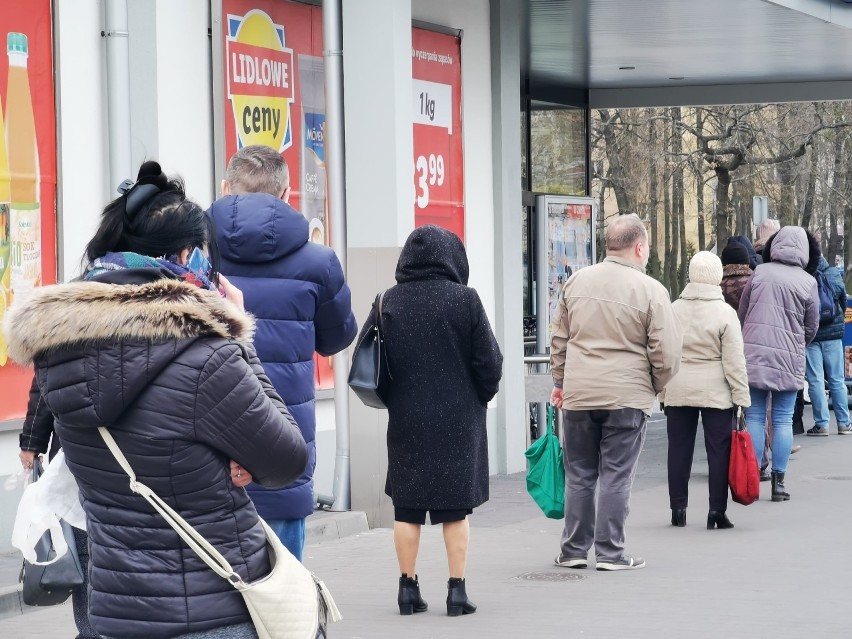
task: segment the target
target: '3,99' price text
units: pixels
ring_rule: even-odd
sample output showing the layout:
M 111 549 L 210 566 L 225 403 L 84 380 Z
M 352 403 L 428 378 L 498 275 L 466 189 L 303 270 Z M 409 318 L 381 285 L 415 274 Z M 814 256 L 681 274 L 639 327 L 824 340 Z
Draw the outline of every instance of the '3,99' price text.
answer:
M 444 156 L 431 154 L 427 157 L 421 154 L 416 160 L 415 169 L 416 190 L 415 188 L 416 203 L 417 207 L 421 209 L 426 208 L 430 202 L 430 186 L 442 186 L 445 179 L 445 165 Z

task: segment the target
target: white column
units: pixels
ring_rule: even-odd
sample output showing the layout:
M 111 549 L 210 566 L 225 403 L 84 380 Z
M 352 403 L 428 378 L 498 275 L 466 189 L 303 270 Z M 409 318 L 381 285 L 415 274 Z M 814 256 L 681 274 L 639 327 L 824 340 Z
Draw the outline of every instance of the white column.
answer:
M 504 355 L 504 374 L 497 405 L 497 453 L 500 472 L 509 473 L 523 471 L 527 467 L 524 455 L 527 440 L 528 418 L 524 394 L 523 337 L 523 272 L 521 238 L 522 220 L 520 99 L 520 46 L 521 4 L 513 0 L 491 0 L 492 137 L 494 170 L 496 310 L 495 332 Z
M 211 43 L 208 34 L 210 23 L 210 4 L 208 0 L 184 0 L 177 2 L 166 0 L 128 0 L 130 42 L 132 167 L 133 178 L 143 160 L 152 159 L 158 161 L 166 173 L 180 175 L 184 180 L 188 196 L 206 208 L 215 197 L 216 187 L 213 175 L 213 142 L 211 70 L 212 62 Z
M 397 0 L 346 0 L 343 5 L 344 87 L 346 139 L 346 191 L 348 250 L 348 280 L 353 296 L 353 309 L 360 325 L 364 321 L 377 292 L 394 284 L 394 273 L 400 250 L 414 226 L 413 141 L 411 109 L 411 3 Z M 393 518 L 390 500 L 383 494 L 387 465 L 386 440 L 387 414 L 363 406 L 355 396 L 350 395 L 352 509 L 365 511 L 371 526 L 391 526 Z
M 105 48 L 100 32 L 103 27 L 101 6 L 99 0 L 57 0 L 56 7 L 57 88 L 59 98 L 57 118 L 58 128 L 58 188 L 59 228 L 57 234 L 59 248 L 58 273 L 60 281 L 66 281 L 79 275 L 83 250 L 97 227 L 101 210 L 110 197 L 109 166 L 106 93 Z
M 411 95 L 411 9 L 409 3 L 396 0 L 348 0 L 343 3 L 344 30 L 344 61 L 347 164 L 347 197 L 348 243 L 350 248 L 401 247 L 414 226 L 413 137 Z

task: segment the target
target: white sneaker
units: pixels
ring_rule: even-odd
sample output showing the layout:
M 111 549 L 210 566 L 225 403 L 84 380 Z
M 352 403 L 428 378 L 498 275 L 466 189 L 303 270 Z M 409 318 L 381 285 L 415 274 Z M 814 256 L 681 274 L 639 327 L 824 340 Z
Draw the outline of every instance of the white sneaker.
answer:
M 585 569 L 588 564 L 587 559 L 583 558 L 570 558 L 564 557 L 560 554 L 555 558 L 554 562 L 556 566 L 577 569 Z
M 595 568 L 599 571 L 612 571 L 631 570 L 644 568 L 646 564 L 644 558 L 624 556 L 622 558 L 616 561 L 604 562 L 598 561 Z

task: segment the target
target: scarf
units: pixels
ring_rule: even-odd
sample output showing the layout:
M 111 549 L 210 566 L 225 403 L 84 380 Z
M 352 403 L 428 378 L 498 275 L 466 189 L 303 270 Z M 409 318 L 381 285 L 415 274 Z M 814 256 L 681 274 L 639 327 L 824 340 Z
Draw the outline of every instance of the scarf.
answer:
M 177 256 L 172 256 L 168 259 L 150 257 L 131 252 L 111 252 L 93 261 L 87 268 L 83 278 L 88 281 L 106 272 L 133 269 L 149 269 L 168 272 L 176 278 L 184 281 L 202 289 L 218 291 L 217 287 L 212 283 L 206 274 L 195 272 L 177 262 Z

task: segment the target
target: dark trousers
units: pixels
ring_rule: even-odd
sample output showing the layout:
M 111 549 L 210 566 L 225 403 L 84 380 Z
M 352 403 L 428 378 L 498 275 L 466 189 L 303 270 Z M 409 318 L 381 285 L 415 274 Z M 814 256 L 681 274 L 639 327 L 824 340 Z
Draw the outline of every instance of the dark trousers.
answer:
M 563 460 L 566 482 L 564 531 L 561 540 L 562 555 L 571 558 L 585 558 L 593 543 L 598 561 L 617 561 L 622 558 L 625 539 L 624 529 L 629 510 L 629 500 L 638 460 L 645 437 L 647 417 L 641 410 L 627 408 L 612 410 L 563 410 Z
M 688 504 L 688 483 L 691 473 L 698 422 L 700 415 L 704 431 L 704 437 L 709 469 L 709 510 L 725 511 L 727 506 L 728 488 L 728 474 L 734 413 L 734 409 L 720 409 L 689 407 L 667 407 L 668 457 L 668 481 L 671 509 L 685 509 Z

